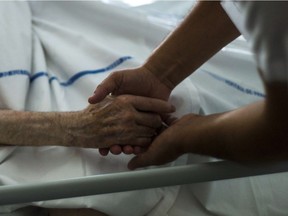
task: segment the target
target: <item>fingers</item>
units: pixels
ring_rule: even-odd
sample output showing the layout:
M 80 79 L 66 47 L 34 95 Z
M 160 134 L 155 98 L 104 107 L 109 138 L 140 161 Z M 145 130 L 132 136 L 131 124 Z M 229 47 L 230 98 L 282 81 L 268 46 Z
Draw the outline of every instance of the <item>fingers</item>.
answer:
M 146 151 L 146 148 L 144 147 L 138 146 L 124 145 L 126 146 L 114 145 L 109 149 L 110 148 L 100 148 L 99 151 L 100 155 L 105 156 L 106 156 L 110 153 L 109 152 L 113 154 L 114 155 L 118 155 L 122 153 L 126 154 L 127 155 L 135 154 L 136 155 L 140 154 Z
M 139 126 L 140 125 L 147 127 L 156 129 L 160 128 L 162 124 L 162 120 L 160 116 L 156 114 L 150 113 L 139 112 L 138 114 L 137 112 L 136 118 L 135 116 L 136 122 Z
M 128 95 L 120 95 L 122 96 L 118 96 L 118 98 L 121 103 L 128 104 L 134 108 L 134 115 L 133 115 L 135 119 L 137 124 L 153 128 L 157 128 L 161 127 L 162 121 L 161 117 L 165 117 L 166 120 L 168 117 L 168 113 L 174 112 L 175 111 L 175 107 L 167 102 L 159 99 L 143 97 L 142 96 Z
M 121 146 L 119 145 L 114 145 L 109 148 L 100 148 L 99 151 L 100 155 L 105 156 L 106 156 L 109 154 L 109 150 L 112 154 L 117 155 L 118 155 L 122 153 L 123 152 L 124 152 Z M 125 150 L 128 152 L 132 151 L 129 149 L 130 150 Z
M 174 124 L 178 119 L 178 118 L 170 114 L 160 114 L 161 116 L 162 121 L 166 123 L 164 124 L 170 125 Z
M 123 78 L 122 73 L 119 73 L 115 72 L 111 74 L 104 80 L 103 80 L 101 84 L 99 84 L 94 92 L 94 95 L 90 96 L 88 100 L 89 103 L 93 104 L 97 103 L 101 101 L 108 95 L 118 90 L 121 85 Z
M 109 147 L 105 148 L 99 148 L 99 152 L 101 156 L 106 156 L 110 153 L 109 152 L 113 154 L 114 155 L 118 155 L 122 153 L 130 155 L 130 154 L 134 154 L 136 155 L 142 153 L 146 147 L 147 146 L 151 143 L 153 138 L 155 135 L 155 130 L 145 127 L 139 127 L 138 133 L 142 135 L 136 135 L 133 131 L 132 134 L 135 134 L 135 137 L 126 137 L 125 135 L 128 135 L 132 133 L 124 133 L 124 137 L 116 137 L 113 139 L 116 143 L 120 143 L 117 145 L 110 145 Z
M 108 148 L 114 144 L 122 145 L 126 145 L 128 144 L 130 145 L 145 146 L 151 143 L 152 139 L 155 137 L 156 133 L 156 128 L 153 128 L 136 124 L 135 123 L 126 125 L 124 123 L 121 125 L 117 124 L 115 125 L 108 126 L 103 129 L 103 132 L 101 138 L 101 147 Z
M 122 153 L 122 149 L 120 145 L 114 145 L 110 147 L 110 152 L 115 155 L 118 155 Z
M 161 165 L 169 162 L 177 158 L 173 157 L 175 156 L 171 157 L 166 155 L 159 149 L 153 149 L 153 146 L 150 146 L 147 151 L 143 152 L 143 151 L 130 160 L 128 164 L 128 169 L 133 170 L 139 168 L 145 167 L 153 165 Z
M 153 165 L 155 164 L 153 159 L 154 159 L 155 156 L 151 155 L 154 153 L 151 153 L 149 150 L 142 154 L 140 154 L 131 159 L 128 164 L 128 169 L 132 170 L 136 170 L 135 169 L 148 166 Z
M 134 154 L 137 155 L 142 153 L 146 151 L 148 149 L 146 147 L 134 146 Z
M 178 158 L 183 153 L 177 142 L 173 141 L 172 137 L 167 135 L 172 134 L 171 128 L 170 128 L 157 137 L 145 151 L 132 158 L 128 164 L 128 169 L 132 170 L 143 167 L 154 165 L 161 165 L 172 161 Z
M 145 146 L 150 144 L 152 140 L 152 139 L 156 134 L 156 133 L 155 129 L 147 127 L 141 126 L 136 126 L 130 130 L 126 130 L 122 131 L 119 135 L 115 137 L 114 142 L 115 142 L 120 145 L 126 145 Z
M 175 111 L 176 110 L 174 106 L 163 100 L 158 99 L 139 96 L 126 95 L 123 97 L 128 97 L 128 99 L 134 107 L 136 109 L 140 111 L 150 112 L 161 113 L 171 113 Z
M 100 155 L 105 156 L 107 156 L 109 153 L 109 148 L 101 148 L 97 151 L 99 151 Z
M 151 145 L 150 145 L 146 151 L 141 153 L 137 155 L 129 161 L 128 165 L 128 169 L 133 170 L 139 168 L 153 165 L 157 165 L 164 164 L 167 160 L 167 155 L 165 154 L 166 150 L 166 143 L 160 140 L 160 142 L 157 142 L 157 137 Z M 169 159 L 169 154 L 168 157 Z
M 113 87 L 112 85 L 110 88 L 106 88 L 108 87 L 101 84 L 100 85 L 99 84 L 94 92 L 94 96 L 93 94 L 92 96 L 88 98 L 88 102 L 91 104 L 95 104 L 102 101 L 111 91 L 109 90 L 114 88 Z
M 133 146 L 127 145 L 122 147 L 122 151 L 123 153 L 128 155 L 132 154 L 137 155 L 142 153 L 146 151 L 147 148 L 139 146 Z

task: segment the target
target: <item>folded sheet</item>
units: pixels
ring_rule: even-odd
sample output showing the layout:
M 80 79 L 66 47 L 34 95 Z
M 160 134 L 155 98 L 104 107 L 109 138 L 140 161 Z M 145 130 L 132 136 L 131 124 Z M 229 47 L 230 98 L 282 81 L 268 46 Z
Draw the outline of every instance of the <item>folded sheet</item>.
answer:
M 0 109 L 44 111 L 60 111 L 79 110 L 88 106 L 87 99 L 98 84 L 114 70 L 135 67 L 141 64 L 151 52 L 180 20 L 194 2 L 190 1 L 157 1 L 153 4 L 130 8 L 97 1 L 46 2 L 0 2 L 0 27 L 6 31 L 0 31 L 0 43 L 2 50 L 0 54 Z M 273 175 L 171 187 L 69 199 L 49 201 L 10 206 L 0 206 L 0 213 L 12 211 L 22 206 L 31 205 L 62 208 L 94 208 L 110 215 L 156 216 L 163 215 L 177 216 L 194 215 L 201 216 L 220 215 L 235 216 L 274 215 L 287 215 L 287 173 Z M 227 111 L 265 98 L 263 87 L 257 73 L 253 57 L 243 38 L 239 38 L 222 50 L 186 80 L 174 91 L 170 100 L 177 106 L 176 117 L 191 112 L 205 114 Z M 126 165 L 131 156 L 115 156 L 101 157 L 95 149 L 67 148 L 51 146 L 39 148 L 0 147 L 0 185 L 49 181 L 107 173 L 127 171 Z M 186 163 L 198 163 L 216 159 L 190 155 L 181 158 L 168 166 Z
M 156 46 L 170 31 L 166 28 L 162 28 L 148 21 L 145 16 L 137 12 L 129 12 L 122 8 L 113 7 L 99 2 L 0 2 L 1 26 L 8 31 L 1 31 L 0 45 L 7 55 L 2 54 L 0 60 L 0 105 L 2 109 L 26 110 L 35 111 L 67 111 L 84 109 L 88 104 L 87 100 L 97 85 L 114 70 L 134 67 L 140 65 Z M 49 147 L 0 147 L 0 185 L 6 185 L 48 181 L 116 172 L 128 171 L 126 167 L 131 157 L 126 155 L 101 157 L 95 149 L 67 148 L 53 146 Z M 141 215 L 161 215 L 169 210 L 176 198 L 179 190 L 179 186 L 167 188 L 162 188 L 61 200 L 47 201 L 0 207 L 0 212 L 8 212 L 27 205 L 32 205 L 55 208 L 94 208 L 112 216 Z M 170 101 L 177 106 L 176 116 L 192 112 L 196 113 L 200 110 L 196 88 L 188 78 L 184 83 L 175 90 Z M 183 158 L 167 166 L 186 163 L 186 158 Z

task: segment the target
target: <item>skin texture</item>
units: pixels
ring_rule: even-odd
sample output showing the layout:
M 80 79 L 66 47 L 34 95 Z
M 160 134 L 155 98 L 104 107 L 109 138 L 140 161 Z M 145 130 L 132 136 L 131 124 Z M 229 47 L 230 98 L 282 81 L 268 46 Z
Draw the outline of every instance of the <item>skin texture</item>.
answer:
M 235 27 L 218 2 L 199 2 L 179 27 L 169 35 L 151 55 L 140 68 L 117 71 L 113 73 L 98 86 L 94 92 L 94 95 L 89 98 L 89 102 L 93 104 L 101 101 L 104 97 L 110 93 L 114 95 L 125 94 L 130 94 L 146 96 L 166 100 L 168 99 L 172 90 L 184 79 L 211 57 L 224 46 L 241 34 Z M 114 154 L 118 154 L 122 152 L 127 153 L 123 147 L 117 146 L 113 146 L 109 151 Z M 109 150 L 105 149 L 100 149 L 101 155 L 107 155 Z
M 101 103 L 93 105 L 89 105 L 86 109 L 75 112 L 26 112 L 7 110 L 0 111 L 0 121 L 1 137 L 0 143 L 7 145 L 30 146 L 61 145 L 62 146 L 90 148 L 102 148 L 109 147 L 116 144 L 121 145 L 137 144 L 139 146 L 145 146 L 150 144 L 158 129 L 162 124 L 162 119 L 158 113 L 168 113 L 172 112 L 176 109 L 166 102 L 161 100 L 128 95 L 122 95 L 118 97 L 107 96 Z
M 288 92 L 287 82 L 268 82 L 263 79 L 266 90 L 266 100 L 227 112 L 204 116 L 189 114 L 171 123 L 169 128 L 155 138 L 147 150 L 143 151 L 130 161 L 128 168 L 133 169 L 145 166 L 163 164 L 174 160 L 184 153 L 194 153 L 242 162 L 247 161 L 278 160 L 287 159 L 288 155 L 287 143 L 288 139 L 288 116 L 287 112 L 288 104 L 287 100 Z M 93 96 L 89 98 L 89 103 L 98 103 L 109 93 L 117 95 L 125 93 L 130 93 L 167 100 L 172 90 L 184 79 L 222 48 L 240 35 L 238 31 L 218 2 L 199 1 L 180 26 L 165 39 L 140 68 L 129 70 L 117 71 L 101 83 L 96 89 Z M 113 151 L 118 153 L 122 151 L 125 153 L 124 149 L 118 146 L 113 146 Z M 150 89 L 137 88 L 140 83 Z

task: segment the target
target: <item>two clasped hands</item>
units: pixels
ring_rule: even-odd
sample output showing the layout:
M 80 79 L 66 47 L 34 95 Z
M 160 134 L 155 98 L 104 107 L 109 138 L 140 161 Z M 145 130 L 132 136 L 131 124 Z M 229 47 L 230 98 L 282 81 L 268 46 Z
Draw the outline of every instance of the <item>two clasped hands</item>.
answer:
M 246 28 L 252 36 L 251 40 L 259 69 L 266 92 L 266 99 L 253 103 L 231 111 L 203 116 L 195 114 L 188 114 L 176 120 L 168 117 L 175 110 L 167 101 L 173 89 L 216 53 L 235 39 L 241 34 L 222 7 L 220 1 L 198 1 L 184 20 L 152 53 L 143 65 L 135 69 L 131 69 L 114 72 L 97 87 L 93 95 L 89 99 L 90 104 L 97 104 L 111 93 L 116 99 L 120 99 L 130 103 L 134 109 L 135 116 L 142 116 L 133 118 L 123 118 L 120 125 L 126 124 L 130 130 L 122 131 L 117 136 L 125 139 L 115 145 L 98 146 L 102 155 L 106 155 L 109 151 L 115 154 L 123 153 L 136 155 L 127 165 L 131 169 L 152 165 L 160 165 L 174 160 L 181 155 L 187 153 L 193 153 L 241 162 L 254 161 L 287 160 L 288 156 L 288 129 L 287 70 L 285 58 L 286 49 L 284 45 L 287 38 L 284 33 L 285 29 L 281 25 L 277 25 L 274 19 L 270 22 L 265 14 L 269 14 L 272 7 L 274 12 L 273 16 L 280 20 L 285 20 L 287 4 L 279 2 L 247 2 L 247 11 L 246 18 L 252 22 Z M 260 67 L 262 57 L 268 57 L 267 67 Z M 159 134 L 162 122 L 170 126 Z M 270 39 L 275 35 L 280 38 L 276 41 Z M 274 56 L 273 48 L 277 47 L 277 55 Z M 277 66 L 276 75 L 272 66 Z M 283 51 L 283 56 L 279 55 L 278 50 Z M 284 31 L 280 34 L 274 32 Z
M 122 134 L 115 138 L 114 141 L 117 140 L 117 144 L 113 144 L 108 148 L 99 148 L 100 154 L 104 156 L 110 153 L 117 155 L 121 153 L 128 154 L 135 154 L 136 156 L 132 159 L 128 165 L 131 170 L 140 167 L 161 164 L 174 160 L 183 153 L 180 143 L 175 145 L 172 140 L 179 139 L 176 137 L 181 136 L 182 129 L 179 126 L 184 123 L 185 119 L 177 121 L 173 114 L 176 108 L 167 101 L 173 88 L 160 80 L 144 66 L 134 69 L 119 71 L 113 73 L 98 86 L 93 95 L 89 99 L 90 104 L 96 104 L 105 100 L 113 100 L 118 101 L 119 107 L 124 113 L 117 113 L 120 123 L 116 127 L 123 127 Z M 133 113 L 123 107 L 127 103 L 134 108 Z M 115 121 L 110 124 L 117 124 Z M 129 120 L 131 124 L 126 124 Z

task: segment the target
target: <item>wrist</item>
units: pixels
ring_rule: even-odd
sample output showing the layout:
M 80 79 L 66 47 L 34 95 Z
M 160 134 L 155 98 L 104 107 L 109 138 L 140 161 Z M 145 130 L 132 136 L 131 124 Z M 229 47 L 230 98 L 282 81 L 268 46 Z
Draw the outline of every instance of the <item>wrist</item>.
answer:
M 68 147 L 81 147 L 79 144 L 79 138 L 77 139 L 79 131 L 81 127 L 81 121 L 79 121 L 81 118 L 80 111 L 76 111 L 78 112 L 65 112 L 60 115 L 57 121 L 57 125 L 62 135 L 62 140 L 61 145 Z
M 67 134 L 65 133 L 65 129 L 69 124 L 69 113 L 65 112 L 48 112 L 46 113 L 36 113 L 34 114 L 39 116 L 39 122 L 43 122 L 41 124 L 42 126 L 35 129 L 33 133 L 38 134 L 40 134 L 38 135 L 44 139 L 38 143 L 42 145 L 51 146 L 49 145 L 65 146 L 69 146 L 68 143 L 69 143 L 67 138 L 68 138 Z M 29 138 L 26 139 L 29 140 Z
M 188 66 L 183 63 L 182 65 L 182 61 L 180 57 L 180 56 L 175 57 L 175 53 L 173 56 L 173 51 L 169 49 L 171 49 L 171 47 L 167 47 L 163 46 L 155 50 L 152 55 L 148 58 L 144 65 L 145 68 L 149 71 L 155 76 L 170 89 L 172 90 L 186 77 L 188 73 L 188 70 L 190 74 L 190 68 L 186 67 Z M 174 44 L 170 45 L 174 47 Z
M 75 147 L 90 148 L 101 147 L 100 145 L 104 143 L 101 140 L 101 134 L 105 133 L 106 128 L 102 126 L 101 120 L 104 115 L 98 114 L 97 105 L 90 105 L 85 109 L 80 111 L 63 113 L 61 117 L 60 126 L 61 124 L 61 130 L 63 134 L 63 146 Z
M 169 61 L 169 59 L 164 60 L 162 59 L 158 59 L 159 56 L 156 57 L 158 58 L 153 59 L 152 57 L 148 59 L 148 61 L 142 66 L 151 73 L 162 83 L 166 86 L 172 91 L 181 81 L 182 80 L 179 80 L 171 79 L 173 74 L 177 74 L 177 71 L 180 71 L 181 65 L 180 67 L 179 62 L 175 62 Z
M 183 136 L 183 144 L 182 148 L 184 153 L 192 153 L 202 155 L 207 155 L 215 157 L 222 157 L 224 152 L 223 143 L 223 136 L 221 136 L 221 129 L 218 124 L 218 120 L 219 114 L 203 116 L 191 114 L 186 117 L 190 118 L 188 123 L 185 128 L 183 132 L 186 136 Z

